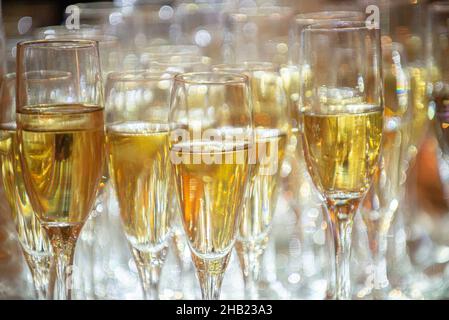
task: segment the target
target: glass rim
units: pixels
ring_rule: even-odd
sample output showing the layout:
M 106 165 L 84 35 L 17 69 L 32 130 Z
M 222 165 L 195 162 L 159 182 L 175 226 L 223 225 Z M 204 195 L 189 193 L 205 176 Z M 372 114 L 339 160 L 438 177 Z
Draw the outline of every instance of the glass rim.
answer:
M 248 77 L 243 74 L 227 72 L 216 72 L 211 71 L 207 72 L 196 72 L 182 73 L 178 74 L 174 77 L 174 81 L 177 83 L 191 84 L 196 85 L 217 85 L 240 84 L 248 84 Z M 194 77 L 202 77 L 200 76 L 208 77 L 219 76 L 223 78 L 229 77 L 229 79 L 225 79 L 220 81 L 218 80 L 204 80 L 206 79 L 200 80 L 194 79 Z
M 35 29 L 34 32 L 36 34 L 44 33 L 48 31 L 53 31 L 57 32 L 64 31 L 72 32 L 83 31 L 96 31 L 101 32 L 101 30 L 100 26 L 88 24 L 80 24 L 78 29 L 73 30 L 67 29 L 68 28 L 64 25 L 52 25 L 40 27 Z
M 328 10 L 323 11 L 317 11 L 306 13 L 301 13 L 294 16 L 295 24 L 308 23 L 313 23 L 315 20 L 316 22 L 323 21 L 330 21 L 339 19 L 344 18 L 342 19 L 353 17 L 361 17 L 363 20 L 364 15 L 362 11 L 338 10 L 334 11 Z M 356 20 L 347 20 L 350 21 L 358 21 Z M 328 14 L 329 18 L 325 18 Z
M 119 39 L 117 36 L 105 34 L 85 34 L 74 32 L 72 32 L 68 31 L 68 33 L 62 34 L 51 34 L 47 36 L 53 36 L 55 37 L 45 38 L 41 40 L 89 40 L 97 42 L 101 45 L 108 44 L 117 44 L 119 43 Z
M 93 40 L 85 39 L 41 39 L 37 40 L 29 40 L 21 41 L 17 43 L 17 48 L 20 49 L 26 47 L 34 47 L 46 49 L 74 50 L 78 49 L 97 48 L 98 50 L 98 42 Z M 70 47 L 56 46 L 52 46 L 55 44 L 66 44 L 71 45 Z
M 177 73 L 169 71 L 153 71 L 146 69 L 141 70 L 119 71 L 110 72 L 107 77 L 106 81 L 125 82 L 140 82 L 161 81 L 173 81 Z
M 28 71 L 23 73 L 24 77 L 25 80 L 30 81 L 46 81 L 61 80 L 65 80 L 70 79 L 70 78 L 72 74 L 71 73 L 67 71 L 55 70 L 31 70 L 33 71 Z M 29 75 L 39 75 L 37 74 L 43 75 L 47 75 L 51 76 L 47 78 L 28 78 Z
M 265 61 L 244 61 L 241 63 L 229 63 L 218 64 L 211 67 L 214 72 L 229 72 L 234 73 L 249 72 L 262 71 L 273 72 L 277 69 L 273 63 Z
M 374 27 L 372 28 L 368 27 L 366 21 L 355 21 L 345 20 L 335 21 L 332 20 L 328 21 L 321 21 L 311 24 L 304 28 L 304 32 L 341 32 L 360 31 L 364 30 L 366 31 L 379 30 Z
M 28 71 L 23 73 L 25 76 L 25 80 L 30 82 L 35 81 L 46 81 L 63 80 L 69 80 L 72 74 L 71 73 L 67 71 L 55 70 L 34 70 L 32 71 Z M 3 80 L 5 81 L 9 81 L 14 80 L 18 77 L 16 72 L 10 72 L 3 75 Z M 39 74 L 37 73 L 44 74 L 49 74 L 53 73 L 54 75 L 53 77 L 45 78 L 28 78 L 27 75 L 34 74 Z M 57 74 L 61 75 L 62 76 L 57 76 Z

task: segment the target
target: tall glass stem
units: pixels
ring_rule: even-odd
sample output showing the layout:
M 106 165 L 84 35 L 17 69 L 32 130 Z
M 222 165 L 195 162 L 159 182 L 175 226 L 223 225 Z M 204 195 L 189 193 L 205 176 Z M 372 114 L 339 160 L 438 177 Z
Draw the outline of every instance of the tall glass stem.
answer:
M 236 241 L 236 249 L 239 259 L 241 267 L 243 274 L 245 293 L 245 299 L 254 300 L 259 299 L 259 284 L 261 269 L 261 259 L 263 255 L 266 244 L 244 242 L 240 241 Z
M 34 286 L 36 291 L 37 299 L 42 300 L 50 299 L 52 297 L 54 282 L 54 277 L 52 277 L 52 256 L 49 254 L 33 254 L 29 253 L 24 250 L 25 259 L 29 267 L 32 277 Z
M 195 265 L 197 274 L 200 284 L 202 296 L 202 300 L 219 300 L 220 296 L 221 289 L 223 277 L 230 257 L 230 253 L 226 254 L 224 257 L 216 259 L 203 259 L 198 257 L 192 253 L 192 258 Z
M 387 294 L 386 291 L 389 287 L 389 283 L 387 273 L 387 264 L 386 259 L 388 240 L 387 236 L 390 227 L 394 211 L 387 210 L 385 213 L 379 212 L 369 212 L 365 214 L 365 223 L 367 227 L 368 240 L 372 258 L 372 278 L 373 282 L 372 287 L 373 290 L 372 295 L 374 299 L 385 299 Z M 370 215 L 375 217 L 374 220 Z
M 373 280 L 374 284 L 374 288 L 373 295 L 374 299 L 384 299 L 386 294 L 385 293 L 385 289 L 388 288 L 389 284 L 387 273 L 386 253 L 387 251 L 387 234 L 383 232 L 379 232 L 378 237 L 378 243 L 377 250 L 373 256 L 374 266 L 373 270 L 374 274 Z
M 54 226 L 44 226 L 45 229 L 49 237 L 52 247 L 54 255 L 56 272 L 54 295 L 55 300 L 72 300 L 73 272 L 73 261 L 76 242 L 82 227 L 81 223 L 76 225 Z
M 167 255 L 167 251 L 168 245 L 164 245 L 160 250 L 156 251 L 141 251 L 135 248 L 132 248 L 133 255 L 135 260 L 141 281 L 142 285 L 143 292 L 143 296 L 145 300 L 159 300 L 159 288 L 161 271 L 165 261 Z
M 107 281 L 106 272 L 102 274 L 95 273 L 95 264 L 104 264 L 104 260 L 108 259 L 110 255 L 111 245 L 96 242 L 96 236 L 101 239 L 105 237 L 103 233 L 109 231 L 110 224 L 108 211 L 109 191 L 107 182 L 108 180 L 107 174 L 103 174 L 103 177 L 96 198 L 94 206 L 88 219 L 84 227 L 82 237 L 85 247 L 83 252 L 85 252 L 83 258 L 85 263 L 90 266 L 82 273 L 85 274 L 84 283 L 84 295 L 89 299 L 95 299 L 96 295 L 95 291 L 97 285 L 107 285 Z
M 179 271 L 180 279 L 178 286 L 178 290 L 182 293 L 183 299 L 198 299 L 199 297 L 193 288 L 196 286 L 197 282 L 193 268 L 192 260 L 190 250 L 185 237 L 184 231 L 181 226 L 174 226 L 173 240 L 175 249 L 174 251 L 179 267 Z
M 361 199 L 346 199 L 344 200 L 328 200 L 328 205 L 334 239 L 335 253 L 335 273 L 336 279 L 335 296 L 337 300 L 347 300 L 351 298 L 350 267 L 351 240 L 353 221 L 354 216 L 356 213 Z

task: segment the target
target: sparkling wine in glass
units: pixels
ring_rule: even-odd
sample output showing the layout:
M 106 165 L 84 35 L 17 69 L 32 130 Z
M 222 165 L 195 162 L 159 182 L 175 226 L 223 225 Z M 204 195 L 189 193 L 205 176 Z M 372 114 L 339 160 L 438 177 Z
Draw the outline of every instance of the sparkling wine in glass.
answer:
M 252 174 L 249 195 L 245 203 L 236 244 L 236 248 L 239 258 L 245 283 L 245 296 L 249 299 L 259 299 L 263 294 L 261 277 L 261 261 L 269 240 L 273 217 L 278 197 L 281 174 L 281 166 L 284 159 L 290 130 L 290 122 L 288 116 L 288 105 L 283 82 L 281 76 L 272 63 L 264 62 L 244 62 L 236 64 L 226 64 L 214 66 L 213 70 L 217 71 L 242 73 L 248 76 L 251 90 L 251 102 L 253 107 L 254 127 L 256 146 L 256 164 Z
M 237 236 L 240 219 L 248 189 L 252 166 L 250 156 L 254 146 L 253 125 L 249 96 L 248 81 L 246 76 L 238 74 L 218 72 L 180 74 L 175 77 L 175 83 L 171 101 L 169 122 L 170 126 L 170 154 L 181 212 L 181 218 L 199 280 L 203 299 L 219 299 L 222 280 Z
M 9 73 L 4 76 L 1 89 L 0 136 L 0 154 L 2 179 L 5 192 L 12 214 L 12 219 L 15 224 L 18 238 L 26 261 L 29 267 L 38 299 L 51 298 L 54 281 L 51 276 L 52 256 L 52 251 L 49 239 L 42 226 L 35 214 L 25 187 L 23 173 L 20 163 L 16 121 L 16 73 Z M 56 97 L 67 93 L 68 84 L 71 80 L 70 72 L 46 71 L 31 71 L 25 76 L 30 80 L 29 93 L 35 99 L 42 95 L 46 90 Z
M 119 205 L 121 220 L 137 266 L 142 283 L 145 299 L 159 299 L 159 281 L 161 272 L 167 253 L 169 241 L 171 237 L 171 215 L 169 209 L 170 189 L 172 178 L 168 147 L 168 121 L 169 101 L 174 75 L 166 72 L 162 73 L 143 71 L 115 72 L 109 75 L 106 86 L 107 138 L 110 171 Z
M 349 269 L 352 225 L 359 206 L 369 188 L 377 168 L 381 147 L 383 124 L 383 96 L 380 41 L 379 30 L 360 22 L 322 22 L 308 27 L 303 31 L 302 68 L 308 68 L 310 75 L 307 81 L 302 82 L 301 93 L 302 103 L 301 107 L 302 119 L 304 152 L 309 172 L 327 207 L 334 237 L 335 253 L 336 299 L 349 299 L 351 295 L 350 276 Z
M 74 251 L 79 234 L 92 209 L 101 180 L 104 158 L 104 139 L 103 91 L 97 42 L 88 40 L 39 40 L 19 43 L 17 53 L 17 75 L 16 116 L 20 161 L 26 190 L 33 210 L 46 232 L 51 243 L 56 263 L 56 276 L 55 299 L 71 299 L 73 286 L 72 276 Z M 35 82 L 50 72 L 68 72 L 72 75 L 63 95 L 56 95 L 50 87 L 42 87 L 39 96 L 31 94 Z M 34 77 L 28 76 L 33 71 Z

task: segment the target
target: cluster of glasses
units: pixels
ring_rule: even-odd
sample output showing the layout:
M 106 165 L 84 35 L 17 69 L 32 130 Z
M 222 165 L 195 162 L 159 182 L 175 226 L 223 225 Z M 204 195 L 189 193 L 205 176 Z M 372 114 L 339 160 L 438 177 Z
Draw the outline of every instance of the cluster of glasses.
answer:
M 19 42 L 15 50 L 7 52 L 6 60 L 15 70 L 2 78 L 0 95 L 0 157 L 3 186 L 26 263 L 30 269 L 37 299 L 106 298 L 135 298 L 135 284 L 129 270 L 138 274 L 145 299 L 181 299 L 198 298 L 195 273 L 203 299 L 219 299 L 223 283 L 225 298 L 268 299 L 284 298 L 395 299 L 444 296 L 447 290 L 441 284 L 444 274 L 435 281 L 425 270 L 449 262 L 449 241 L 441 234 L 429 246 L 419 243 L 421 216 L 413 204 L 417 193 L 412 169 L 429 131 L 438 139 L 439 169 L 443 178 L 449 176 L 449 2 L 392 4 L 359 0 L 356 11 L 323 11 L 298 14 L 294 3 L 287 7 L 260 5 L 245 6 L 230 2 L 181 2 L 174 5 L 103 4 L 77 4 L 82 24 L 75 28 L 54 26 L 36 29 L 31 40 Z M 421 260 L 408 252 L 409 238 L 415 236 L 417 251 L 429 249 L 436 257 Z M 427 26 L 404 28 L 400 21 L 418 13 L 427 18 Z M 364 12 L 370 4 L 381 11 L 377 20 Z M 169 288 L 162 293 L 160 289 L 164 273 L 168 275 Z M 236 279 L 234 261 L 240 263 L 241 279 Z M 438 222 L 449 226 L 446 218 Z

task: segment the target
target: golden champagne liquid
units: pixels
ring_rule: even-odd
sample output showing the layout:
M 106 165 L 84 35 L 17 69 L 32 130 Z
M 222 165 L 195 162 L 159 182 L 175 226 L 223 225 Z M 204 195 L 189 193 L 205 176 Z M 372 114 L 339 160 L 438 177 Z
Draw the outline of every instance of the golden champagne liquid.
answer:
M 13 214 L 16 214 L 15 183 L 14 172 L 15 169 L 14 158 L 14 143 L 16 143 L 15 135 L 16 133 L 15 124 L 11 123 L 10 125 L 2 125 L 0 135 L 0 150 L 1 164 L 3 184 L 5 192 L 6 197 Z M 16 215 L 13 219 L 16 220 Z
M 378 106 L 370 105 L 357 105 L 350 108 L 346 107 L 341 111 L 335 113 L 323 114 L 306 113 L 303 115 L 305 155 L 313 181 L 322 194 L 331 199 L 359 198 L 368 190 L 373 175 L 377 167 L 382 137 L 383 119 L 382 111 Z M 358 112 L 344 112 L 352 109 Z
M 195 142 L 183 144 L 176 144 L 171 147 L 171 155 L 183 160 L 178 163 L 174 162 L 175 180 L 178 190 L 183 223 L 186 235 L 190 246 L 196 255 L 205 259 L 213 259 L 220 258 L 229 253 L 234 243 L 247 186 L 250 168 L 248 156 L 248 146 L 231 143 L 217 143 L 209 142 Z M 205 159 L 214 155 L 221 158 L 221 163 L 206 163 Z
M 409 67 L 410 81 L 410 90 L 411 98 L 412 116 L 410 136 L 410 141 L 412 148 L 415 148 L 415 151 L 411 150 L 412 153 L 415 154 L 423 139 L 427 130 L 428 124 L 428 105 L 427 78 L 427 72 L 425 67 Z
M 252 172 L 250 188 L 250 194 L 245 203 L 242 218 L 240 223 L 238 240 L 243 241 L 255 242 L 264 240 L 267 236 L 270 229 L 272 218 L 276 203 L 279 183 L 280 183 L 280 168 L 285 155 L 287 140 L 287 134 L 275 129 L 256 129 L 256 146 L 255 150 L 256 162 Z
M 50 246 L 47 237 L 34 213 L 25 188 L 18 150 L 18 145 L 15 122 L 0 126 L 0 155 L 2 178 L 6 196 L 11 209 L 19 240 L 26 251 L 31 254 L 48 254 L 50 250 Z
M 25 185 L 32 205 L 40 220 L 45 228 L 58 227 L 65 237 L 69 234 L 72 227 L 80 229 L 87 218 L 94 202 L 101 178 L 104 159 L 104 128 L 103 109 L 97 106 L 75 105 L 48 105 L 25 107 L 17 115 L 18 133 L 21 160 Z
M 365 199 L 364 206 L 371 210 L 375 210 L 380 212 L 394 214 L 401 197 L 401 186 L 405 183 L 406 171 L 407 167 L 405 163 L 406 161 L 406 148 L 408 147 L 409 131 L 408 123 L 398 123 L 398 126 L 384 126 L 381 160 L 379 162 L 379 166 L 374 175 L 372 185 L 370 191 Z M 390 120 L 385 119 L 386 123 Z M 380 218 L 385 217 L 382 214 Z M 388 217 L 392 218 L 392 214 Z
M 109 163 L 119 204 L 122 221 L 126 234 L 131 244 L 138 249 L 155 248 L 165 243 L 169 235 L 170 227 L 170 215 L 168 209 L 168 190 L 171 173 L 171 168 L 168 149 L 168 125 L 143 122 L 134 122 L 130 121 L 111 125 L 107 127 L 107 136 L 109 156 Z

